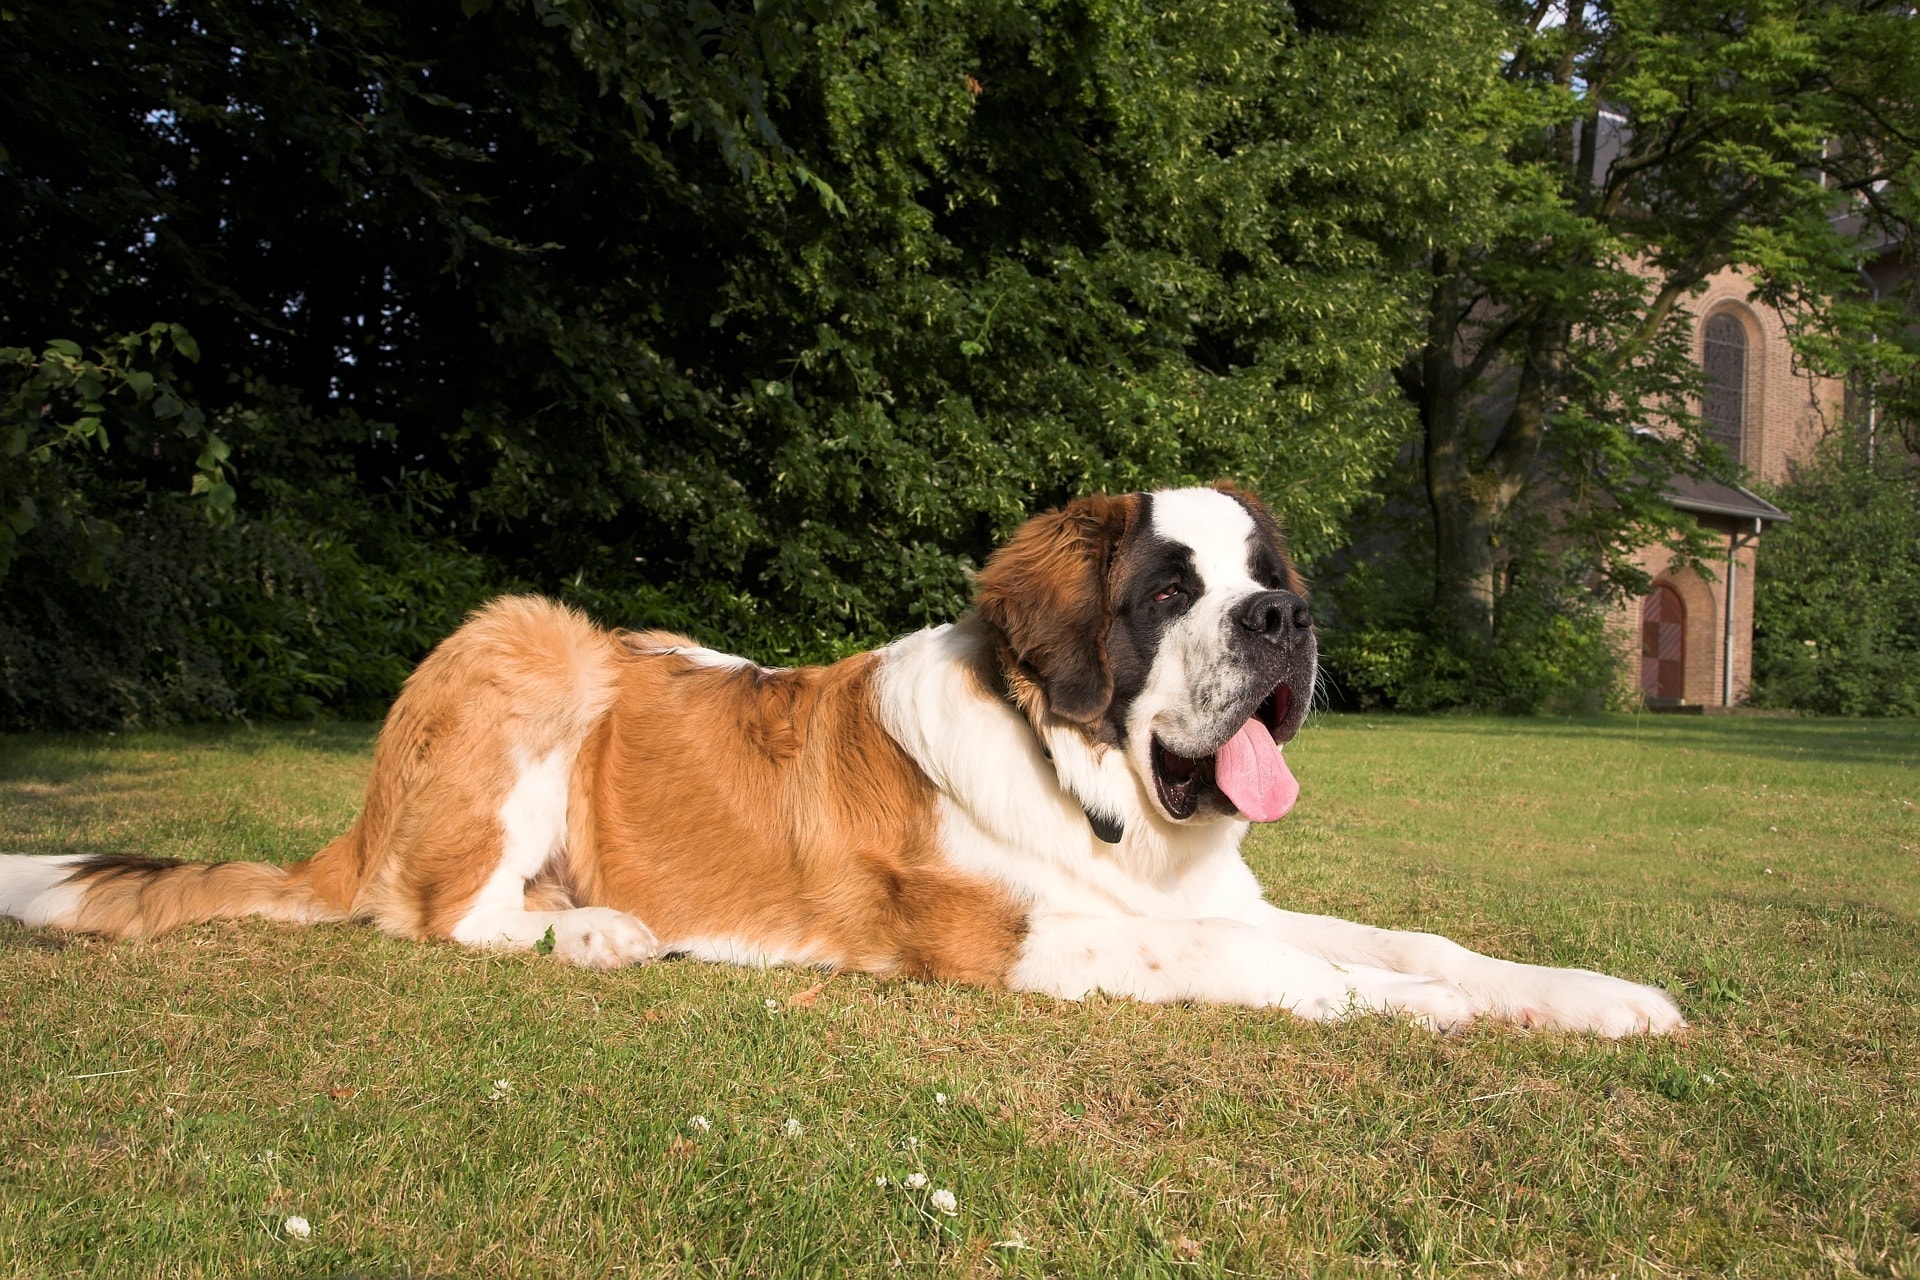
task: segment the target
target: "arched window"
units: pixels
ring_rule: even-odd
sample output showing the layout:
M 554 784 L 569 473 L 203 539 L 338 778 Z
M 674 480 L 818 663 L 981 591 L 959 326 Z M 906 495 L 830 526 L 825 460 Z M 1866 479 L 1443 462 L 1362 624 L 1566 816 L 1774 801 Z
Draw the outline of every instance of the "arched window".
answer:
M 1737 463 L 1741 460 L 1745 420 L 1748 340 L 1745 328 L 1735 316 L 1723 312 L 1707 318 L 1704 333 L 1702 416 L 1707 437 L 1721 445 Z

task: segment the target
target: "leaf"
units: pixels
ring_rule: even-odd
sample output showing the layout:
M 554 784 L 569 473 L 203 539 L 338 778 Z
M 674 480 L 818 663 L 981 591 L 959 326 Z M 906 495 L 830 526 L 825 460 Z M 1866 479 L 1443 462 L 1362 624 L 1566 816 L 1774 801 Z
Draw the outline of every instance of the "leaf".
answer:
M 237 495 L 232 485 L 223 481 L 209 485 L 203 490 L 200 483 L 205 478 L 204 474 L 195 475 L 194 492 L 204 492 L 210 513 L 217 518 L 230 515 L 235 505 Z
M 196 341 L 183 325 L 175 324 L 170 327 L 175 348 L 186 360 L 197 363 L 200 358 L 200 349 Z
M 841 217 L 845 217 L 849 214 L 847 206 L 831 185 L 805 165 L 796 161 L 792 163 L 795 176 L 800 184 L 810 188 L 815 192 L 822 205 L 831 212 Z
M 555 948 L 556 942 L 555 929 L 553 925 L 549 925 L 544 934 L 536 943 L 534 948 L 537 954 L 544 956 L 550 955 Z
M 48 350 L 76 359 L 82 357 L 83 351 L 79 344 L 67 339 L 54 339 L 48 343 Z

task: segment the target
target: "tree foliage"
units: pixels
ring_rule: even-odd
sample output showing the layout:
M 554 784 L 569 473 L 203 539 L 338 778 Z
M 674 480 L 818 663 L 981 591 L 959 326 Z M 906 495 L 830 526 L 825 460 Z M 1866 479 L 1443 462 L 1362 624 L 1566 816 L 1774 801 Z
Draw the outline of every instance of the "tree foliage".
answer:
M 1793 520 L 1769 533 L 1758 560 L 1755 599 L 1754 675 L 1755 703 L 1849 716 L 1920 715 L 1920 453 L 1883 446 L 1870 455 L 1862 438 L 1848 434 L 1828 439 L 1810 465 L 1801 469 L 1772 496 L 1794 513 Z
M 1443 4 L 989 0 L 963 6 L 899 0 L 464 0 L 460 6 L 360 0 L 81 0 L 0 9 L 0 337 L 5 381 L 0 703 L 4 723 L 104 722 L 205 712 L 278 714 L 372 702 L 471 598 L 514 583 L 566 594 L 610 621 L 674 626 L 773 660 L 831 655 L 962 608 L 970 569 L 1025 513 L 1079 492 L 1238 476 L 1276 503 L 1308 559 L 1327 553 L 1410 437 L 1436 477 L 1435 422 L 1452 421 L 1475 530 L 1500 539 L 1522 494 L 1571 494 L 1583 545 L 1618 547 L 1665 468 L 1702 464 L 1692 444 L 1634 436 L 1620 397 L 1649 388 L 1679 398 L 1687 376 L 1642 261 L 1680 289 L 1711 259 L 1762 263 L 1782 291 L 1812 295 L 1840 261 L 1820 219 L 1840 196 L 1809 164 L 1878 199 L 1870 177 L 1905 158 L 1912 26 L 1870 7 L 1766 5 L 1728 18 L 1681 4 L 1521 11 L 1486 0 Z M 1618 198 L 1575 179 L 1607 103 L 1636 118 Z M 1513 617 L 1565 617 L 1565 548 L 1537 537 L 1541 609 Z
M 97 491 L 104 470 L 97 461 L 118 443 L 121 452 L 156 459 L 172 454 L 193 456 L 190 493 L 203 500 L 208 516 L 217 522 L 230 518 L 236 494 L 227 477 L 228 444 L 208 428 L 202 410 L 184 400 L 172 377 L 171 354 L 197 359 L 197 345 L 181 326 L 157 323 L 138 333 L 112 336 L 93 358 L 71 339 L 55 339 L 38 354 L 23 348 L 0 347 L 0 363 L 10 394 L 0 410 L 0 451 L 10 464 L 0 479 L 0 578 L 9 570 L 22 541 L 47 519 L 66 529 L 73 544 L 72 574 L 84 584 L 105 585 L 103 555 L 118 531 L 96 513 L 111 504 L 111 496 Z
M 10 8 L 0 68 L 6 195 L 0 210 L 0 330 L 26 350 L 55 338 L 108 345 L 163 316 L 205 354 L 176 388 L 224 445 L 237 525 L 338 536 L 375 569 L 450 539 L 507 579 L 569 592 L 623 621 L 674 624 L 770 657 L 827 654 L 960 609 L 970 567 L 1027 512 L 1080 491 L 1241 476 L 1278 503 L 1307 554 L 1329 546 L 1408 420 L 1389 378 L 1411 338 L 1406 244 L 1449 207 L 1455 145 L 1488 55 L 1471 51 L 1485 20 L 1460 10 L 1340 5 L 1325 17 L 1250 0 L 918 4 L 390 3 L 148 2 Z M 192 467 L 135 446 L 92 456 L 89 517 L 110 525 L 168 505 Z M 14 601 L 4 613 L 17 638 L 52 625 Z M 53 432 L 21 393 L 9 423 Z M 40 554 L 64 559 L 70 541 L 49 534 Z
M 1460 215 L 1432 227 L 1423 341 L 1400 375 L 1422 425 L 1414 441 L 1432 550 L 1431 633 L 1458 651 L 1493 641 L 1508 583 L 1529 570 L 1525 549 L 1551 543 L 1580 552 L 1588 569 L 1581 591 L 1644 592 L 1633 552 L 1655 540 L 1692 556 L 1697 529 L 1662 500 L 1663 485 L 1676 471 L 1739 478 L 1739 466 L 1704 439 L 1693 411 L 1700 382 L 1685 304 L 1716 271 L 1739 265 L 1757 281 L 1759 302 L 1781 306 L 1801 327 L 1801 358 L 1819 371 L 1845 375 L 1871 359 L 1874 334 L 1898 335 L 1900 320 L 1857 303 L 1859 260 L 1878 234 L 1902 234 L 1912 221 L 1920 122 L 1920 28 L 1907 8 L 1863 0 L 1760 0 L 1731 7 L 1682 0 L 1531 0 L 1502 4 L 1508 42 L 1496 88 L 1485 101 L 1486 143 L 1467 153 Z
M 1426 228 L 1422 335 L 1397 375 L 1419 422 L 1383 492 L 1355 521 L 1355 550 L 1328 567 L 1329 665 L 1348 697 L 1403 706 L 1486 705 L 1524 707 L 1591 700 L 1613 688 L 1618 644 L 1606 634 L 1606 603 L 1647 589 L 1637 552 L 1663 542 L 1684 562 L 1705 552 L 1701 528 L 1663 499 L 1675 473 L 1743 479 L 1740 466 L 1706 438 L 1696 414 L 1701 379 L 1688 303 L 1717 271 L 1737 265 L 1792 325 L 1798 367 L 1878 386 L 1889 408 L 1912 401 L 1913 337 L 1895 301 L 1863 299 L 1856 270 L 1864 253 L 1911 226 L 1920 104 L 1920 36 L 1907 10 L 1870 3 L 1754 3 L 1729 8 L 1676 1 L 1547 0 L 1496 5 L 1498 62 L 1476 100 L 1474 144 L 1461 150 L 1454 216 Z

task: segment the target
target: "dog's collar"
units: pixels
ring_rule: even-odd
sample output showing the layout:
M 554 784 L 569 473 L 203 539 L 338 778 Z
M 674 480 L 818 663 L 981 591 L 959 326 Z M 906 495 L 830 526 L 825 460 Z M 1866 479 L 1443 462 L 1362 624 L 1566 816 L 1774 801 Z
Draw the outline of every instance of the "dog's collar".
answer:
M 1013 656 L 1002 642 L 996 645 L 996 660 L 985 665 L 984 682 L 989 690 L 1025 721 L 1038 738 L 1038 731 L 1029 715 L 1012 692 L 1008 672 Z M 1120 844 L 1125 832 L 1124 820 L 1095 812 L 1068 787 L 1093 832 L 1101 842 L 1111 845 Z M 1041 742 L 1042 755 L 1051 764 L 1053 752 Z
M 1095 836 L 1106 844 L 1113 845 L 1119 844 L 1124 835 L 1124 824 L 1119 819 L 1111 818 L 1088 809 L 1085 804 L 1081 802 L 1083 812 Z

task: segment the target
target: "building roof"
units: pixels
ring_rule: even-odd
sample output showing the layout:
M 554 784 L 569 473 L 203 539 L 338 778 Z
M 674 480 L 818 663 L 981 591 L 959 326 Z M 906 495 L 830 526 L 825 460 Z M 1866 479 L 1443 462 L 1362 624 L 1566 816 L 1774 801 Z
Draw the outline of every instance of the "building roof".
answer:
M 1790 520 L 1788 513 L 1744 488 L 1710 479 L 1676 474 L 1669 479 L 1663 496 L 1677 509 L 1694 513 L 1773 523 Z

